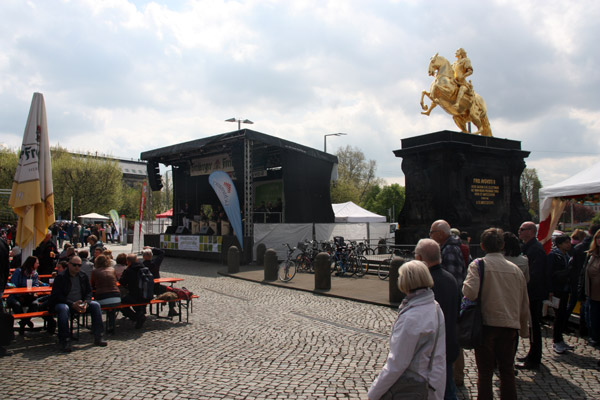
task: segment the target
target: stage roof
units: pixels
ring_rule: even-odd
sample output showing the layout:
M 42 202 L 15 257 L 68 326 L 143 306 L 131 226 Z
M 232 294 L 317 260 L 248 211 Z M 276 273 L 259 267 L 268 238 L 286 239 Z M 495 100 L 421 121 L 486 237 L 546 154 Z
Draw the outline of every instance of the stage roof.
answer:
M 148 151 L 142 152 L 140 158 L 143 160 L 158 162 L 166 165 L 170 165 L 179 162 L 183 160 L 220 153 L 232 143 L 240 139 L 245 137 L 254 141 L 254 150 L 262 144 L 266 147 L 275 147 L 299 152 L 315 158 L 337 164 L 337 157 L 333 155 L 302 145 L 273 136 L 247 129 L 243 129 L 212 136 Z

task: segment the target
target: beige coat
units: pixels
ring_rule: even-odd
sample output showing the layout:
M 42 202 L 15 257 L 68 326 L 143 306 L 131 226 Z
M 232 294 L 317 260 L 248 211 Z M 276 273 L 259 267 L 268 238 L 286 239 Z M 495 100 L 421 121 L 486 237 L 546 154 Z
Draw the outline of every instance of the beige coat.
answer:
M 506 260 L 501 253 L 489 253 L 484 258 L 484 282 L 482 290 L 482 299 L 481 303 L 483 324 L 488 326 L 514 328 L 519 330 L 520 337 L 528 337 L 529 305 L 526 281 L 522 271 L 513 263 Z M 463 295 L 473 301 L 477 299 L 480 283 L 480 278 L 477 264 L 474 260 L 469 266 L 468 273 L 463 286 Z

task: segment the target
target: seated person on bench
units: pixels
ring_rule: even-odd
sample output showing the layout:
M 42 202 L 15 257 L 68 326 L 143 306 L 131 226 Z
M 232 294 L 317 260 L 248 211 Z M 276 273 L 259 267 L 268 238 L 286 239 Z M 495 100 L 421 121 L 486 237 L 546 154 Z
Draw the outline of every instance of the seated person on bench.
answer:
M 137 255 L 133 254 L 128 254 L 126 259 L 127 267 L 123 272 L 119 281 L 120 284 L 123 289 L 127 289 L 127 294 L 122 298 L 121 303 L 124 304 L 133 304 L 146 302 L 143 297 L 140 291 L 140 283 L 138 275 L 138 271 L 143 268 L 145 268 L 143 264 L 138 262 Z M 146 305 L 133 307 L 122 308 L 121 311 L 126 317 L 135 322 L 135 328 L 140 329 L 143 325 L 146 319 Z
M 69 323 L 71 312 L 84 313 L 89 310 L 92 321 L 92 331 L 94 335 L 94 345 L 99 346 L 106 346 L 107 342 L 103 340 L 102 335 L 104 328 L 100 303 L 91 300 L 92 296 L 92 292 L 88 277 L 80 271 L 81 265 L 81 258 L 77 256 L 73 256 L 68 264 L 68 268 L 57 276 L 54 281 L 49 301 L 49 310 L 57 313 L 59 346 L 63 352 L 70 352 L 71 350 Z
M 164 258 L 164 251 L 160 249 L 147 246 L 143 250 L 142 254 L 143 258 L 143 264 L 152 272 L 154 279 L 160 278 L 160 266 Z M 167 291 L 167 287 L 159 283 L 155 283 L 154 288 L 154 294 L 158 296 Z M 176 316 L 180 314 L 175 310 L 175 302 L 168 302 L 169 310 L 168 316 Z

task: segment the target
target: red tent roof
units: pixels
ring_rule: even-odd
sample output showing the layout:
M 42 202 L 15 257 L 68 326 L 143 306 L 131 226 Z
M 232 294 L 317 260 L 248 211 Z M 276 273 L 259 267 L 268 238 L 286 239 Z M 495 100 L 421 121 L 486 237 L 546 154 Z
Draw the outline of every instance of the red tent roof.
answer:
M 159 214 L 156 215 L 156 218 L 172 218 L 173 216 L 173 208 L 171 208 L 171 209 L 163 213 Z

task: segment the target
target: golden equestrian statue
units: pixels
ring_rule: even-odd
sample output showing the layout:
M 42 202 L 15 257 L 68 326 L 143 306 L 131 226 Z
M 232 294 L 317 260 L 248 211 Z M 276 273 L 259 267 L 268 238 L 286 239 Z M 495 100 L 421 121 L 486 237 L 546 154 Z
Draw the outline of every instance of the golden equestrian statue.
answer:
M 465 79 L 473 73 L 473 69 L 464 49 L 460 48 L 456 53 L 457 60 L 453 65 L 445 58 L 437 54 L 431 58 L 428 69 L 429 75 L 435 77 L 429 92 L 423 90 L 420 103 L 423 110 L 421 114 L 428 115 L 439 104 L 445 111 L 453 116 L 454 121 L 463 133 L 469 133 L 467 129 L 467 123 L 472 122 L 479 129 L 474 133 L 484 136 L 492 136 L 491 128 L 487 116 L 487 111 L 485 103 L 482 97 L 474 91 L 471 82 Z M 425 105 L 423 101 L 426 95 L 432 102 L 430 106 Z

